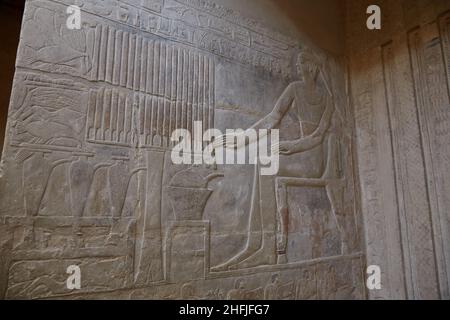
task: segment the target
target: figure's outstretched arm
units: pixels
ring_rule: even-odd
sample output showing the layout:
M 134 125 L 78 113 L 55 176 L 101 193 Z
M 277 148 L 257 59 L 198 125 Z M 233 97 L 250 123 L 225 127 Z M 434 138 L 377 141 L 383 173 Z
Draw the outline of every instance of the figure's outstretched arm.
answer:
M 272 129 L 278 125 L 284 116 L 291 106 L 294 100 L 295 95 L 294 92 L 294 85 L 292 82 L 285 90 L 278 100 L 273 110 L 266 116 L 251 127 L 251 128 L 256 130 L 263 129 L 268 129 L 268 130 Z
M 253 125 L 250 129 L 258 130 L 261 129 L 265 129 L 269 130 L 272 129 L 278 125 L 292 104 L 295 96 L 294 91 L 294 84 L 290 84 L 285 90 L 281 96 L 278 100 L 273 110 L 267 115 L 259 121 Z M 215 148 L 216 147 L 223 146 L 230 148 L 232 147 L 237 148 L 243 147 L 245 145 L 253 143 L 255 141 L 248 139 L 237 139 L 238 143 L 231 146 L 226 144 L 227 138 L 226 134 L 216 138 L 213 144 Z M 229 140 L 234 141 L 235 135 Z

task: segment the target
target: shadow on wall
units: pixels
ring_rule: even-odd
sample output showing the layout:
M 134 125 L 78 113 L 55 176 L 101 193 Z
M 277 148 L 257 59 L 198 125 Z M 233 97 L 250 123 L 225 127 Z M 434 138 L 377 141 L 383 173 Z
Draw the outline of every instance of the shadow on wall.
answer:
M 341 54 L 345 51 L 344 20 L 344 3 L 340 0 L 317 0 L 313 1 L 309 0 L 272 0 L 277 7 L 288 17 L 296 28 L 313 40 L 316 45 L 335 54 Z
M 306 40 L 306 39 L 319 48 L 326 50 L 334 54 L 340 55 L 344 53 L 345 38 L 344 35 L 345 27 L 344 20 L 344 0 L 248 0 L 244 1 L 240 0 L 212 0 L 215 2 L 232 9 L 240 12 L 245 16 L 262 22 L 267 26 L 295 38 Z
M 1 43 L 0 50 L 0 131 L 0 155 L 1 155 L 3 148 L 8 110 L 9 103 L 15 67 L 16 53 L 20 35 L 21 24 L 25 1 L 0 0 L 0 39 Z

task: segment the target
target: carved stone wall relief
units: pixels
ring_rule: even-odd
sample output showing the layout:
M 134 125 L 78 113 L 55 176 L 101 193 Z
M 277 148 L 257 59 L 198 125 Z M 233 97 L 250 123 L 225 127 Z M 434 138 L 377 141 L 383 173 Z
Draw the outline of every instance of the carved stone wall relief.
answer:
M 70 31 L 65 26 L 65 10 L 70 1 L 29 0 L 26 7 L 9 116 L 7 146 L 3 155 L 0 183 L 0 227 L 6 236 L 1 238 L 0 287 L 6 298 L 65 298 L 262 299 L 360 299 L 365 297 L 362 274 L 365 262 L 360 211 L 358 207 L 353 139 L 352 112 L 346 97 L 344 63 L 340 57 L 334 57 L 297 39 L 293 39 L 212 1 L 182 0 L 84 0 L 79 2 L 83 17 L 81 30 Z M 171 161 L 172 131 L 182 128 L 192 131 L 195 120 L 203 122 L 203 130 L 252 127 L 280 129 L 284 154 L 280 159 L 280 170 L 276 176 L 261 176 L 258 165 L 176 165 Z M 81 291 L 70 291 L 65 287 L 66 267 L 77 264 L 84 274 Z

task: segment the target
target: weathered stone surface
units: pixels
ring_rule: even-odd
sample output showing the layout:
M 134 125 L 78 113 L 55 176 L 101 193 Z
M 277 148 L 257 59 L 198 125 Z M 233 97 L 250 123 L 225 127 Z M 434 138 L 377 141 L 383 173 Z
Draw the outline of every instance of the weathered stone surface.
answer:
M 2 228 L 6 230 L 2 244 L 1 282 L 6 298 L 99 297 L 106 291 L 113 297 L 146 298 L 228 298 L 233 299 L 362 298 L 364 294 L 361 279 L 363 259 L 355 201 L 351 139 L 345 126 L 351 122 L 349 108 L 342 92 L 344 77 L 339 60 L 212 1 L 173 0 L 129 1 L 79 1 L 82 12 L 82 30 L 70 30 L 65 27 L 67 1 L 27 1 L 10 108 L 6 148 L 2 159 L 1 200 Z M 170 158 L 171 134 L 177 128 L 192 129 L 195 120 L 203 121 L 204 130 L 215 127 L 222 130 L 266 125 L 281 129 L 282 141 L 306 140 L 315 135 L 314 145 L 281 159 L 281 169 L 277 177 L 263 177 L 250 165 L 209 168 L 173 165 Z M 73 264 L 80 266 L 82 273 L 82 289 L 73 292 L 65 287 L 66 267 Z M 280 119 L 270 119 L 273 108 L 278 108 Z M 293 102 L 281 106 L 284 98 Z
M 361 27 L 348 17 L 347 29 L 347 58 L 329 53 L 301 37 L 287 35 L 215 0 L 79 0 L 83 21 L 80 31 L 66 28 L 67 7 L 72 1 L 28 0 L 26 6 L 8 119 L 7 134 L 0 169 L 0 295 L 5 298 L 172 299 L 365 299 L 365 266 L 380 265 L 382 272 L 382 289 L 368 292 L 369 298 L 448 298 L 449 251 L 447 140 L 449 100 L 449 16 L 442 15 L 450 6 L 431 4 L 415 29 L 408 17 L 421 6 L 388 2 L 387 34 L 372 36 L 356 30 Z M 176 128 L 194 130 L 194 121 L 203 121 L 203 129 L 279 129 L 282 151 L 278 175 L 261 176 L 258 165 L 174 165 L 170 155 L 174 143 L 169 139 Z M 67 269 L 72 264 L 81 269 L 81 289 L 67 289 Z M 349 16 L 361 8 L 361 4 L 347 0 L 346 7 Z M 395 16 L 403 14 L 403 26 L 396 24 Z
M 448 67 L 450 54 L 449 45 L 449 19 L 450 1 L 381 1 L 383 12 L 383 31 L 370 31 L 359 26 L 365 21 L 355 13 L 368 7 L 371 1 L 347 1 L 347 32 L 352 98 L 355 112 L 357 145 L 362 196 L 362 210 L 365 222 L 365 234 L 367 253 L 367 263 L 380 266 L 387 285 L 380 290 L 369 291 L 369 297 L 376 299 L 449 299 L 450 269 L 449 207 L 448 166 L 449 149 L 447 145 L 450 124 L 448 120 L 450 107 Z

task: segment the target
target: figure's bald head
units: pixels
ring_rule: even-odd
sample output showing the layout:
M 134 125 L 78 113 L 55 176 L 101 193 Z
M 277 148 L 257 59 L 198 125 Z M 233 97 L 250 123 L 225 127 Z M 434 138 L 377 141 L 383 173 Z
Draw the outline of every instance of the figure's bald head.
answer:
M 314 77 L 318 69 L 320 64 L 317 57 L 309 48 L 304 48 L 299 54 L 297 60 L 297 68 L 299 76 L 304 77 Z

